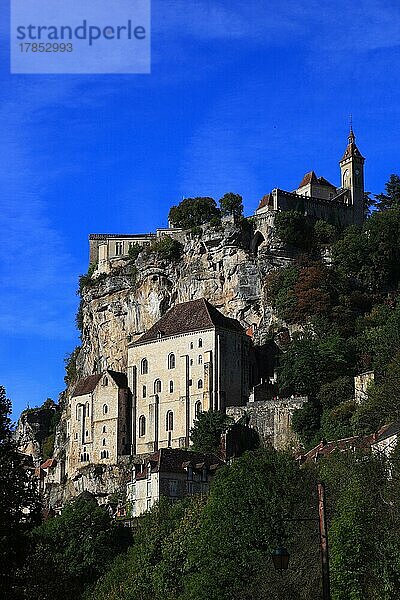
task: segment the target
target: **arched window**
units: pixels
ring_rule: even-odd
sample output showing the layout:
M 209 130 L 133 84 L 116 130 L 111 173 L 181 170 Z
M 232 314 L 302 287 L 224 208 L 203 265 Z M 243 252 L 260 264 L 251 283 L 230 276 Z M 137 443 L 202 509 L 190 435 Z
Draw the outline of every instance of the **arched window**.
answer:
M 173 393 L 174 389 L 174 384 L 172 380 L 169 383 L 169 389 L 170 393 Z
M 168 369 L 174 369 L 175 367 L 176 362 L 175 359 L 175 355 L 172 353 L 171 352 L 168 356 Z
M 105 433 L 106 433 L 106 426 L 104 425 L 102 429 L 102 432 Z
M 199 338 L 198 343 L 198 347 L 201 348 L 202 348 L 203 344 L 202 338 Z
M 103 446 L 106 446 L 106 440 L 107 439 L 103 438 L 102 443 Z
M 204 388 L 203 387 L 203 380 L 201 379 L 199 379 L 197 384 L 197 388 L 200 389 Z
M 161 380 L 157 379 L 154 383 L 154 394 L 161 393 Z
M 195 404 L 195 418 L 198 419 L 200 414 L 202 411 L 202 403 L 199 401 L 198 400 Z
M 199 365 L 203 363 L 203 357 L 204 356 L 200 355 L 198 357 L 198 363 Z
M 103 386 L 108 386 L 108 378 L 105 376 L 103 379 Z
M 109 405 L 105 404 L 103 406 L 103 413 L 104 415 L 108 414 L 108 406 Z
M 166 414 L 166 431 L 172 431 L 173 429 L 173 413 L 172 411 L 168 411 Z
M 146 420 L 144 415 L 141 415 L 139 419 L 139 436 L 141 437 L 145 436 L 146 432 Z
M 194 346 L 192 341 L 190 344 L 190 349 L 193 349 Z
M 145 398 L 146 398 L 147 394 L 147 388 L 144 384 L 143 386 L 142 391 L 142 397 Z
M 82 406 L 81 404 L 77 404 L 76 407 L 76 418 L 79 422 L 81 419 L 81 410 Z
M 90 417 L 90 406 L 88 401 L 86 404 L 86 416 L 89 417 Z
M 148 374 L 148 362 L 146 358 L 143 358 L 141 362 L 141 374 Z

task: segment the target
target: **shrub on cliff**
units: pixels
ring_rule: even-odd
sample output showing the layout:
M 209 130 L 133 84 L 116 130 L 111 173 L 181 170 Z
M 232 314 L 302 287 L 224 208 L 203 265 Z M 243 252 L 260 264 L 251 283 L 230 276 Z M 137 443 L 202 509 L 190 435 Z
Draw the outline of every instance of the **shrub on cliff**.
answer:
M 181 243 L 170 236 L 166 235 L 154 241 L 148 249 L 147 251 L 151 253 L 155 253 L 159 258 L 164 259 L 170 261 L 175 261 L 180 259 L 182 255 L 183 251 L 183 247 Z
M 203 224 L 208 222 L 214 217 L 220 217 L 221 213 L 216 204 L 214 199 L 207 197 L 198 197 L 194 198 L 187 198 L 181 201 L 178 205 L 171 208 L 169 214 L 169 220 L 173 225 L 185 229 L 189 229 Z

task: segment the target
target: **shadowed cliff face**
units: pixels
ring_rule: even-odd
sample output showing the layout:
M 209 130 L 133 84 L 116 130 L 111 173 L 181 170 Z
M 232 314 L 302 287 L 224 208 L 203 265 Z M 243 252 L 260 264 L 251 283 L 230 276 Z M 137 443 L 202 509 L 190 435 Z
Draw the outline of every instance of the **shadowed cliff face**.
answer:
M 252 227 L 224 223 L 222 229 L 207 228 L 200 237 L 188 234 L 183 239 L 183 255 L 179 261 L 167 261 L 149 253 L 141 253 L 135 263 L 137 274 L 135 279 L 130 274 L 133 267 L 127 263 L 121 264 L 96 286 L 86 289 L 84 293 L 82 349 L 78 360 L 79 370 L 84 375 L 90 374 L 98 368 L 109 368 L 119 371 L 125 371 L 127 366 L 127 343 L 152 326 L 166 310 L 175 304 L 204 297 L 226 315 L 238 319 L 245 328 L 252 326 L 260 327 L 257 335 L 262 337 L 270 324 L 272 315 L 263 292 L 263 280 L 267 271 L 286 260 L 274 258 L 261 246 L 256 254 L 251 249 L 254 236 Z

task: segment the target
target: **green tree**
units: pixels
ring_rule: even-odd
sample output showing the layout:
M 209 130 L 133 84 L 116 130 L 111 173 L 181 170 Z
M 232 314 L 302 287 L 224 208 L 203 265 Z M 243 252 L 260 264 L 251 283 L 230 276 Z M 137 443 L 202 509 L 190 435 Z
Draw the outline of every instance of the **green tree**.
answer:
M 171 208 L 169 212 L 169 221 L 174 225 L 186 229 L 197 227 L 205 223 L 210 222 L 213 217 L 220 217 L 220 211 L 217 207 L 214 199 L 207 197 L 198 197 L 194 198 L 187 198 L 181 201 L 178 205 Z
M 314 236 L 315 240 L 319 245 L 324 246 L 328 246 L 332 244 L 337 239 L 338 233 L 337 228 L 333 225 L 324 220 L 321 219 L 316 221 L 314 225 Z
M 309 251 L 312 247 L 314 242 L 313 237 L 313 228 L 312 221 L 306 216 L 300 212 L 292 210 L 277 213 L 275 217 L 275 223 L 276 233 L 283 243 L 292 245 L 302 250 Z
M 400 208 L 400 177 L 395 174 L 391 174 L 389 179 L 385 185 L 385 189 L 386 193 L 382 193 L 375 196 L 375 203 L 378 210 L 381 211 L 387 210 L 393 208 Z
M 233 423 L 233 420 L 223 413 L 219 411 L 208 410 L 200 413 L 194 423 L 193 427 L 190 432 L 190 437 L 192 444 L 192 450 L 198 452 L 217 452 L 220 447 L 222 433 Z
M 242 600 L 273 600 L 289 598 L 313 600 L 320 597 L 318 547 L 318 540 L 312 523 L 281 522 L 289 514 L 291 519 L 310 517 L 310 507 L 313 503 L 310 492 L 314 486 L 312 474 L 307 470 L 299 470 L 291 456 L 270 450 L 258 450 L 244 455 L 219 471 L 213 484 L 208 501 L 203 510 L 194 536 L 188 539 L 184 549 L 187 555 L 185 566 L 184 593 L 178 597 L 187 600 L 231 599 L 236 598 Z M 292 557 L 290 569 L 282 579 L 275 571 L 270 557 L 272 549 L 282 542 L 288 547 Z
M 322 385 L 318 393 L 318 399 L 324 409 L 331 409 L 343 402 L 354 398 L 354 378 L 350 376 L 344 376 L 338 378 L 331 382 Z
M 107 569 L 117 554 L 125 549 L 125 539 L 121 536 L 127 532 L 113 525 L 106 510 L 98 506 L 96 501 L 88 495 L 80 497 L 65 505 L 60 515 L 46 521 L 30 533 L 31 547 L 29 560 L 26 565 L 25 573 L 27 584 L 27 597 L 37 600 L 46 600 L 57 599 L 64 600 L 80 598 L 83 591 L 95 582 Z
M 388 478 L 388 463 L 384 457 L 350 452 L 346 453 L 338 452 L 318 463 L 320 475 L 326 483 L 330 510 L 329 535 L 332 600 L 397 600 L 400 581 L 400 556 L 399 479 L 399 472 L 396 466 L 391 465 L 392 479 Z
M 219 200 L 220 208 L 222 216 L 226 216 L 231 215 L 238 219 L 243 216 L 243 200 L 241 195 L 230 192 L 231 193 L 227 193 Z
M 169 261 L 176 261 L 180 259 L 182 255 L 183 251 L 183 245 L 177 240 L 176 240 L 170 236 L 166 235 L 154 241 L 146 251 L 152 253 L 150 252 L 157 254 L 158 257 Z
M 25 557 L 26 545 L 25 534 L 38 521 L 40 514 L 40 503 L 37 488 L 37 483 L 33 476 L 33 467 L 25 456 L 18 452 L 12 437 L 10 414 L 11 414 L 11 403 L 6 394 L 5 388 L 0 385 L 0 574 L 1 590 L 3 597 L 12 600 L 20 597 L 21 583 L 17 576 L 17 571 Z

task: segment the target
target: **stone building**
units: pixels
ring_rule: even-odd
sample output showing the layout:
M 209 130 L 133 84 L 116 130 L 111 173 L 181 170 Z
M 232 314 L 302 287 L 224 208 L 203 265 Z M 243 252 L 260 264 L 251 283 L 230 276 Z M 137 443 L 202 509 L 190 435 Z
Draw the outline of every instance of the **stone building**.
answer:
M 203 298 L 174 306 L 142 336 L 128 345 L 128 379 L 133 398 L 133 424 L 132 439 L 136 440 L 134 452 L 140 454 L 156 451 L 160 448 L 188 447 L 190 430 L 199 411 L 212 409 L 224 411 L 227 406 L 243 405 L 247 402 L 253 381 L 254 366 L 251 340 L 237 320 L 226 317 Z
M 175 500 L 198 494 L 208 494 L 211 483 L 218 468 L 224 464 L 222 460 L 212 453 L 199 453 L 177 449 L 162 448 L 149 456 L 145 464 L 135 465 L 132 475 L 132 480 L 127 485 L 127 501 L 130 517 L 136 517 L 149 510 L 154 503 L 158 501 L 161 496 Z
M 341 226 L 345 226 L 353 224 L 361 224 L 364 219 L 364 158 L 361 154 L 355 142 L 355 136 L 351 127 L 348 139 L 348 143 L 344 154 L 339 163 L 340 167 L 340 183 L 338 187 L 332 184 L 323 177 L 319 177 L 312 171 L 304 175 L 297 189 L 293 191 L 287 191 L 277 188 L 270 193 L 263 197 L 255 213 L 258 218 L 281 211 L 296 210 L 319 219 L 324 219 Z
M 101 464 L 115 464 L 119 456 L 130 453 L 131 447 L 130 429 L 131 415 L 131 398 L 125 374 L 109 370 L 89 376 L 78 382 L 74 389 L 69 402 L 69 417 L 67 421 L 67 435 L 69 439 L 66 459 L 68 476 L 72 476 L 76 469 L 90 463 Z

